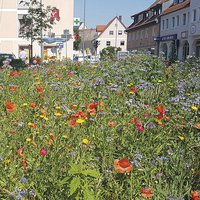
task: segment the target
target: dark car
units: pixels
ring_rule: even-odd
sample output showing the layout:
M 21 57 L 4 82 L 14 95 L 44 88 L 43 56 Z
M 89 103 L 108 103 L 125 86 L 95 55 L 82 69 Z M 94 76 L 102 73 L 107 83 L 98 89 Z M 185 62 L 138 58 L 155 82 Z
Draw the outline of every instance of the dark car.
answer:
M 15 55 L 14 54 L 4 53 L 0 53 L 0 59 L 12 59 L 10 60 L 16 59 Z

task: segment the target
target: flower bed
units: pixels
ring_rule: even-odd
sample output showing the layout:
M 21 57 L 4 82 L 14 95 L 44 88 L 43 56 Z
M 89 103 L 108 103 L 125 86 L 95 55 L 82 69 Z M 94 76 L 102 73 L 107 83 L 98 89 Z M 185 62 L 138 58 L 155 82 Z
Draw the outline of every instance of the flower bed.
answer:
M 113 62 L 106 61 L 98 64 L 97 66 L 71 63 L 34 69 L 26 69 L 16 72 L 5 69 L 0 71 L 0 142 L 0 169 L 1 173 L 0 184 L 0 199 L 60 199 L 111 200 L 115 199 L 138 200 L 147 198 L 159 200 L 168 199 L 188 199 L 199 200 L 200 180 L 200 170 L 199 165 L 200 131 L 200 76 L 198 63 L 178 63 L 167 66 L 159 59 L 145 55 L 136 55 L 124 60 Z

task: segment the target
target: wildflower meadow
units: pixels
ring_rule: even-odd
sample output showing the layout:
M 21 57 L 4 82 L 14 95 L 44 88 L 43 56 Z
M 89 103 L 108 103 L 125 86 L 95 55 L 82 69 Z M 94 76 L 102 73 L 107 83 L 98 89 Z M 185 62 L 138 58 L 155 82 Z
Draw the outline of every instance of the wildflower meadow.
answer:
M 140 200 L 144 199 L 165 200 L 200 200 L 200 62 L 190 59 L 183 63 L 177 62 L 167 66 L 161 58 L 143 54 L 137 54 L 125 59 L 100 62 L 95 65 L 88 63 L 75 63 L 67 62 L 53 63 L 43 66 L 31 67 L 16 71 L 6 68 L 0 69 L 0 200 L 12 199 L 23 200 Z

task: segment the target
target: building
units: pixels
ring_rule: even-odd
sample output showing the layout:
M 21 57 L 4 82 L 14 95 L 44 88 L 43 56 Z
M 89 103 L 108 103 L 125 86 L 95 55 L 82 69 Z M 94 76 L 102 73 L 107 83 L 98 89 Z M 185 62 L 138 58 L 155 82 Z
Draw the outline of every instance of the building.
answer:
M 101 51 L 105 48 L 109 46 L 112 46 L 117 48 L 120 47 L 122 51 L 126 51 L 127 50 L 126 46 L 127 38 L 126 28 L 122 21 L 122 17 L 120 15 L 119 17 L 115 17 L 106 25 L 100 25 L 96 27 L 96 31 L 98 35 L 96 39 L 99 43 L 97 50 L 97 55 L 99 55 Z
M 190 0 L 184 0 L 186 1 L 181 0 L 183 1 L 177 1 L 175 2 L 161 14 L 161 17 L 160 36 L 157 41 L 160 43 L 160 51 L 163 52 L 166 59 L 170 59 L 177 58 L 180 60 L 185 60 L 186 58 L 189 54 L 189 34 L 188 29 L 190 22 Z
M 159 17 L 161 13 L 165 10 L 172 4 L 173 0 L 156 0 L 150 7 L 138 13 L 131 16 L 132 20 L 133 18 L 133 23 L 126 29 L 127 33 L 127 49 L 130 51 L 134 50 L 145 51 L 149 51 L 153 54 L 158 54 L 159 49 L 159 45 L 155 38 L 159 37 L 160 33 L 160 22 Z
M 56 8 L 60 15 L 60 19 L 54 26 L 52 30 L 48 30 L 47 32 L 43 32 L 44 44 L 44 53 L 45 57 L 54 55 L 61 58 L 64 57 L 73 58 L 73 36 L 73 29 L 74 1 L 72 0 L 65 1 L 61 0 L 40 0 L 45 6 L 49 5 Z M 0 52 L 5 53 L 13 53 L 18 56 L 20 48 L 22 47 L 29 51 L 30 47 L 30 41 L 24 40 L 26 39 L 19 38 L 19 34 L 20 20 L 28 11 L 28 7 L 23 6 L 20 2 L 22 0 L 0 0 L 0 6 L 1 4 L 0 11 Z M 41 56 L 41 48 L 36 41 L 33 48 L 33 56 Z M 68 41 L 61 39 L 62 36 L 68 34 Z M 8 19 L 10 23 L 8 24 Z
M 79 33 L 81 38 L 81 42 L 79 46 L 81 48 L 79 48 L 82 55 L 83 50 L 83 46 L 85 51 L 84 54 L 84 55 L 88 56 L 93 55 L 95 55 L 96 52 L 95 51 L 94 43 L 93 43 L 95 39 L 96 37 L 97 39 L 98 33 L 97 35 L 96 29 L 91 29 L 93 28 L 89 29 L 88 28 L 84 29 L 79 29 Z
M 190 7 L 190 17 L 189 15 L 190 20 L 189 27 L 188 26 L 189 38 L 188 40 L 189 44 L 189 54 L 192 56 L 200 57 L 200 1 L 198 0 L 191 0 Z

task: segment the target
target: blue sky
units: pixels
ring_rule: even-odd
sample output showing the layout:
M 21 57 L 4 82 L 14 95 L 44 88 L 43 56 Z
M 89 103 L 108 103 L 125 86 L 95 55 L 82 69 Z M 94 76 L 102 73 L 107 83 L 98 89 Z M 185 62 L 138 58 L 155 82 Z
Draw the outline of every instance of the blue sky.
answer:
M 132 23 L 131 16 L 132 15 L 145 9 L 149 7 L 155 0 L 85 0 L 86 10 L 85 15 L 86 21 L 86 25 L 90 28 L 95 28 L 97 24 L 98 25 L 106 25 L 110 20 L 116 16 L 117 16 L 121 15 L 123 23 L 127 26 L 131 24 Z M 75 5 L 74 16 L 76 17 L 80 17 L 83 22 L 84 10 L 84 0 L 74 0 L 74 7 Z

